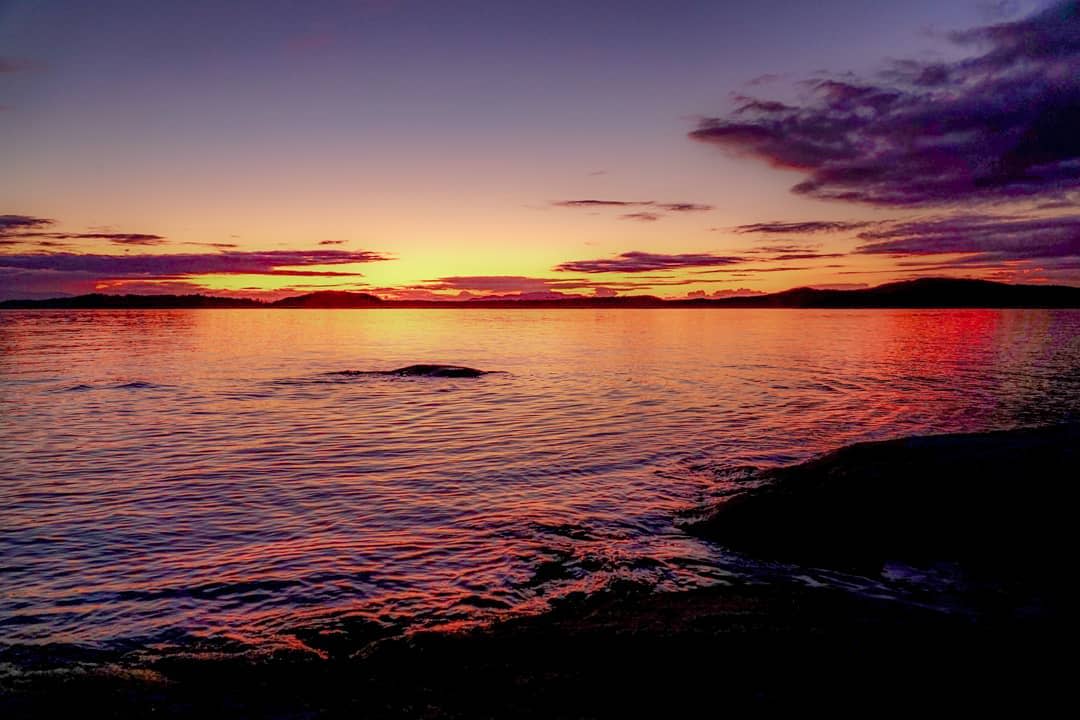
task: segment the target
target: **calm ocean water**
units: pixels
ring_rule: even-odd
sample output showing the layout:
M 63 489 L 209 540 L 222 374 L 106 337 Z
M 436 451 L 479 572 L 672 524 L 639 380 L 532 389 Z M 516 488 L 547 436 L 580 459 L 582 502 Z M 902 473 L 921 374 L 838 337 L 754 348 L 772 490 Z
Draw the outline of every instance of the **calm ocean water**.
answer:
M 701 500 L 731 468 L 791 463 L 852 442 L 918 433 L 999 429 L 1076 419 L 1080 413 L 1080 311 L 541 310 L 211 311 L 2 312 L 0 324 L 0 642 L 170 647 L 203 637 L 266 645 L 292 642 L 293 633 L 358 618 L 404 627 L 453 625 L 539 608 L 555 596 L 601 588 L 618 577 L 668 589 L 767 576 L 769 571 L 681 533 L 672 514 Z M 420 362 L 459 364 L 506 373 L 458 379 L 334 374 L 346 370 L 384 370 Z M 903 594 L 911 578 L 891 584 L 809 573 L 806 582 L 849 583 L 855 591 Z

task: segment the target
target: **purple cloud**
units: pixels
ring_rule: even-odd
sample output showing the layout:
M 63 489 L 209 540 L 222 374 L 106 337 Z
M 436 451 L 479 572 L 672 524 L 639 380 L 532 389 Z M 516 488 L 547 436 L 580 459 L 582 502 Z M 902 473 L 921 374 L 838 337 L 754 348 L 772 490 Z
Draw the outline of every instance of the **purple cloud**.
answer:
M 667 254 L 659 254 L 633 251 L 620 254 L 614 258 L 565 262 L 555 267 L 556 271 L 592 273 L 607 273 L 611 272 L 632 273 L 693 267 L 707 267 L 733 264 L 743 262 L 743 257 L 721 256 L 709 253 Z
M 842 257 L 846 255 L 845 253 L 828 253 L 806 252 L 796 252 L 777 255 L 769 258 L 769 260 L 781 262 L 784 261 L 817 259 L 822 258 L 831 258 Z
M 724 274 L 729 274 L 737 276 L 747 276 L 762 273 L 799 271 L 812 269 L 808 266 L 763 267 L 743 267 L 729 267 L 697 271 L 693 273 L 699 275 Z
M 621 292 L 646 291 L 664 287 L 674 287 L 695 284 L 728 283 L 728 279 L 684 279 L 661 275 L 625 280 L 598 281 L 587 278 L 546 278 L 523 276 L 450 276 L 433 279 L 421 284 L 395 288 L 391 287 L 375 288 L 371 291 L 387 296 L 405 299 L 420 299 L 437 300 L 482 298 L 549 299 L 561 297 L 580 297 L 581 293 L 573 291 L 590 291 L 596 297 L 612 297 Z
M 557 207 L 635 207 L 652 204 L 651 200 L 638 201 L 630 200 L 562 200 L 551 204 Z
M 530 294 L 547 293 L 558 293 L 575 290 L 590 290 L 603 293 L 654 287 L 654 283 L 616 282 L 599 282 L 583 278 L 543 278 L 524 276 L 447 276 L 428 281 L 422 284 L 410 286 L 406 289 L 434 292 L 445 291 L 455 291 L 488 295 L 494 293 Z
M 916 256 L 950 254 L 961 254 L 969 256 L 959 262 L 978 263 L 1080 257 L 1080 215 L 1049 217 L 1034 217 L 991 215 L 959 215 L 948 217 L 923 219 L 894 224 L 888 227 L 859 233 L 859 238 L 865 242 L 855 250 L 863 254 L 884 254 L 894 256 Z
M 584 199 L 582 200 L 571 200 L 559 201 L 551 204 L 557 207 L 576 208 L 609 207 L 626 207 L 649 206 L 653 204 L 653 201 L 625 201 Z
M 706 204 L 683 202 L 677 203 L 656 203 L 655 206 L 663 210 L 670 212 L 703 212 L 712 210 L 714 207 Z
M 15 234 L 51 226 L 55 222 L 49 219 L 23 215 L 11 214 L 0 215 L 0 237 L 8 237 Z
M 774 221 L 736 226 L 733 230 L 738 233 L 785 234 L 803 234 L 845 232 L 870 226 L 877 223 L 869 221 L 820 221 L 786 222 Z
M 375 291 L 388 296 L 403 299 L 434 300 L 455 300 L 479 298 L 496 298 L 540 300 L 577 296 L 564 291 L 572 290 L 591 289 L 595 295 L 612 296 L 625 287 L 611 283 L 596 283 L 591 280 L 558 278 L 540 278 L 524 276 L 448 276 L 427 281 L 421 284 L 395 288 L 379 288 Z
M 310 251 L 295 251 L 231 252 L 188 254 L 107 255 L 64 253 L 40 253 L 0 255 L 0 268 L 35 271 L 87 273 L 109 278 L 137 277 L 152 278 L 174 278 L 194 275 L 215 274 L 292 275 L 298 276 L 357 275 L 351 273 L 287 269 L 315 265 L 334 265 L 382 261 L 391 259 L 381 254 L 367 251 L 314 250 Z
M 745 252 L 758 255 L 771 253 L 778 254 L 809 253 L 816 252 L 820 245 L 816 243 L 802 243 L 788 242 L 781 244 L 775 244 L 761 245 L 745 251 Z
M 623 214 L 618 217 L 624 219 L 651 222 L 658 220 L 666 213 L 704 212 L 714 209 L 711 205 L 689 202 L 628 201 L 612 200 L 583 199 L 559 201 L 551 204 L 557 207 L 570 208 L 641 208 L 641 211 Z
M 422 289 L 434 291 L 459 290 L 485 292 L 542 292 L 557 289 L 573 289 L 591 286 L 589 282 L 520 276 L 450 276 L 435 279 L 421 285 L 413 286 L 413 289 Z
M 15 244 L 21 238 L 42 239 L 37 244 L 49 246 L 44 240 L 101 239 L 117 244 L 146 246 L 163 244 L 167 239 L 160 235 L 140 233 L 115 233 L 99 232 L 75 233 L 44 230 L 56 224 L 54 220 L 24 215 L 8 214 L 0 216 L 0 236 L 14 241 L 4 244 Z
M 33 238 L 46 238 L 56 240 L 87 239 L 101 239 L 106 240 L 114 244 L 125 245 L 150 246 L 163 244 L 168 241 L 165 237 L 153 234 L 133 233 L 73 233 L 51 232 L 28 232 L 19 234 L 18 237 Z
M 1068 0 L 1028 18 L 950 34 L 952 43 L 977 49 L 973 57 L 946 63 L 911 61 L 895 62 L 875 80 L 815 80 L 804 83 L 810 96 L 798 107 L 746 98 L 729 116 L 704 118 L 689 137 L 781 167 L 803 172 L 808 177 L 792 191 L 817 198 L 860 202 L 883 206 L 924 206 L 997 201 L 1026 197 L 1055 197 L 1080 186 L 1080 64 L 1080 1 Z
M 699 271 L 705 273 L 751 271 L 741 267 L 733 268 L 726 267 L 754 261 L 787 262 L 785 261 L 843 257 L 846 253 L 820 253 L 801 246 L 782 247 L 770 249 L 781 254 L 766 257 L 761 257 L 758 249 L 745 251 L 746 255 L 719 255 L 711 253 L 658 254 L 637 251 L 627 252 L 611 258 L 563 262 L 555 267 L 555 271 L 590 273 L 636 273 L 673 270 L 687 268 L 722 267 L 726 269 Z M 783 271 L 806 268 L 772 268 L 766 271 Z

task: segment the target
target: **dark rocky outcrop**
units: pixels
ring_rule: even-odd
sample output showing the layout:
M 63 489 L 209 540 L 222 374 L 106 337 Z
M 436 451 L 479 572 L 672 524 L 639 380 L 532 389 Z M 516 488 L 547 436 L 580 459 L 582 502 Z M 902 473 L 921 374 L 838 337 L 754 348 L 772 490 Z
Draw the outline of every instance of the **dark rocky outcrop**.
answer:
M 975 434 L 914 437 L 853 445 L 804 464 L 761 472 L 745 492 L 737 492 L 683 518 L 685 529 L 750 555 L 822 566 L 866 570 L 881 566 L 886 561 L 957 561 L 974 568 L 990 568 L 996 573 L 1061 577 L 1074 543 L 1074 485 L 1079 474 L 1080 423 L 1042 428 Z

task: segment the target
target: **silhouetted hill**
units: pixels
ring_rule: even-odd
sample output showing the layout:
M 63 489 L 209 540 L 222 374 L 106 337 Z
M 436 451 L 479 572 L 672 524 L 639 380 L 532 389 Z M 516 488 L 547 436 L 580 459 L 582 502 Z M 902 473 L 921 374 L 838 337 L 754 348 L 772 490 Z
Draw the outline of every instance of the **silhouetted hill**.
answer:
M 768 295 L 730 298 L 712 300 L 710 304 L 729 307 L 829 308 L 967 308 L 1080 307 L 1080 288 L 1064 286 L 1014 285 L 981 280 L 937 278 L 924 278 L 885 284 L 872 288 L 852 290 L 822 290 L 810 288 L 798 288 Z
M 982 280 L 954 280 L 947 277 L 923 277 L 918 280 L 909 280 L 856 290 L 821 290 L 810 287 L 798 287 L 778 293 L 732 298 L 694 298 L 690 300 L 671 300 L 665 303 L 681 307 L 752 308 L 1080 308 L 1080 288 L 1061 285 L 1010 285 Z
M 11 300 L 0 302 L 0 308 L 13 309 L 190 309 L 213 308 L 256 308 L 265 307 L 264 303 L 252 299 L 211 296 L 198 294 L 188 295 L 112 295 L 96 293 L 87 295 L 39 300 Z
M 134 309 L 253 308 L 339 309 L 358 308 L 519 308 L 524 309 L 708 307 L 723 308 L 1080 308 L 1080 287 L 1037 285 L 1014 285 L 980 280 L 925 278 L 884 284 L 873 288 L 853 290 L 822 290 L 804 287 L 771 294 L 723 298 L 663 299 L 652 296 L 580 297 L 533 299 L 516 299 L 504 297 L 446 301 L 428 300 L 383 300 L 371 294 L 336 291 L 322 291 L 266 303 L 255 300 L 198 295 L 112 295 L 96 294 L 45 300 L 11 300 L 0 303 L 0 309 Z
M 272 307 L 289 308 L 333 309 L 356 308 L 364 308 L 383 305 L 384 301 L 379 297 L 365 293 L 356 293 L 341 291 L 321 291 L 299 296 L 284 298 L 270 304 Z

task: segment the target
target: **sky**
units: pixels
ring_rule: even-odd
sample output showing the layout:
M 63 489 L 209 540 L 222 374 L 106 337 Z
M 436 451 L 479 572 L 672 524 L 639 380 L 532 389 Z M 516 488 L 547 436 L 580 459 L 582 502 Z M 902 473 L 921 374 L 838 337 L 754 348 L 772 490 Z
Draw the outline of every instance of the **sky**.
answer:
M 770 292 L 799 286 L 858 287 L 923 276 L 977 277 L 1011 282 L 1080 284 L 1080 3 L 1031 0 L 637 2 L 416 0 L 183 2 L 0 0 L 0 298 L 39 298 L 88 293 L 206 293 L 271 298 L 323 289 L 365 291 L 388 298 L 555 297 L 559 294 L 693 296 Z

